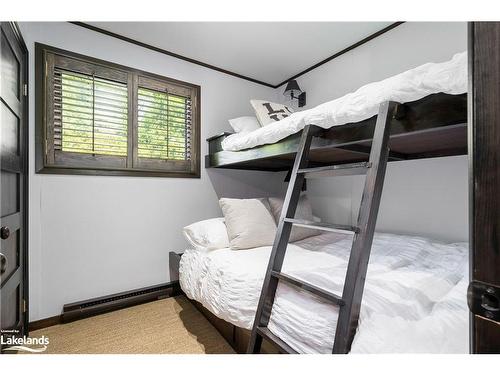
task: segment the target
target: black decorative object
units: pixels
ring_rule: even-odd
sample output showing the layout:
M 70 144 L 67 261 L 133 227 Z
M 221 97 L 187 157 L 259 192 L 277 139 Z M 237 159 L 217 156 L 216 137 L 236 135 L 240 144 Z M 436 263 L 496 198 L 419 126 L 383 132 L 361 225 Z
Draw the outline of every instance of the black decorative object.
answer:
M 306 93 L 301 90 L 296 80 L 289 80 L 286 87 L 284 93 L 285 96 L 290 95 L 291 100 L 292 99 L 297 99 L 298 101 L 298 107 L 302 107 L 306 105 Z

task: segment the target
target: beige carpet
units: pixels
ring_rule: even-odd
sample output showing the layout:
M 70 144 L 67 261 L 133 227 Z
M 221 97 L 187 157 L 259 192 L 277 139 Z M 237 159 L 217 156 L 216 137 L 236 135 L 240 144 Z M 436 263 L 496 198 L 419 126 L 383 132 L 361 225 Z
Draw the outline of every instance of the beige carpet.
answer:
M 125 309 L 66 324 L 59 325 L 31 332 L 31 337 L 38 337 L 44 335 L 51 340 L 45 353 L 58 354 L 160 354 L 165 353 L 178 354 L 221 353 L 234 353 L 231 347 L 208 321 L 184 296 L 161 300 Z

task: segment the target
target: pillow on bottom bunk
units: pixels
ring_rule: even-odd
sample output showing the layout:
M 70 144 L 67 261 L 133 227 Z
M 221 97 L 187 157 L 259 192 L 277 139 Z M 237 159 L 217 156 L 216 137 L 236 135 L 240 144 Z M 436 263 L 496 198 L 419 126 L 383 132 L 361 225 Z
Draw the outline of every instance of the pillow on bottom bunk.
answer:
M 183 228 L 183 234 L 188 242 L 197 250 L 213 250 L 230 247 L 226 226 L 224 222 L 224 218 L 214 218 L 197 222 L 196 222 Z
M 313 221 L 320 221 L 315 219 L 312 212 L 312 208 L 308 199 L 306 195 L 300 195 L 299 202 L 296 211 L 295 218 L 304 220 Z M 322 232 L 318 230 L 305 228 L 297 226 L 293 226 L 290 236 L 289 242 L 295 242 L 313 236 L 318 235 Z M 279 221 L 284 201 L 282 198 L 269 198 L 270 207 L 276 223 L 280 222 Z
M 236 250 L 252 248 L 264 246 L 269 246 L 273 244 L 276 231 L 276 224 L 273 217 L 270 212 L 269 204 L 267 199 L 238 199 L 222 198 L 218 201 L 224 215 L 228 235 L 231 248 Z

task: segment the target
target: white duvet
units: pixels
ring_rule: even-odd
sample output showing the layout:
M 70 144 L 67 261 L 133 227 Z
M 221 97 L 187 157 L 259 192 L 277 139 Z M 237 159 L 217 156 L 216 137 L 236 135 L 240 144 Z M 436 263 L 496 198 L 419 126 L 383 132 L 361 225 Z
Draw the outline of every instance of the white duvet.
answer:
M 434 93 L 461 94 L 467 92 L 467 56 L 464 52 L 455 55 L 451 60 L 441 63 L 428 63 L 381 81 L 368 84 L 351 93 L 308 110 L 297 112 L 282 120 L 265 126 L 248 133 L 239 133 L 231 135 L 224 139 L 222 143 L 222 148 L 227 151 L 236 151 L 276 142 L 302 130 L 306 125 L 310 124 L 325 128 L 361 121 L 377 115 L 380 103 L 387 101 L 394 101 L 402 103 L 414 101 Z
M 367 276 L 358 331 L 353 343 L 351 353 L 423 352 L 428 353 L 468 353 L 468 312 L 466 301 L 468 249 L 466 244 L 445 244 L 418 237 L 384 234 L 376 234 L 374 240 Z M 226 248 L 212 251 L 186 250 L 181 259 L 180 268 L 180 286 L 189 298 L 196 300 L 217 316 L 239 327 L 251 329 L 270 253 L 270 246 L 236 251 Z M 268 328 L 300 353 L 330 353 L 332 349 L 338 312 L 336 307 L 306 292 L 280 282 Z M 346 234 L 328 233 L 306 239 L 289 245 L 283 268 L 284 272 L 341 295 L 352 235 Z

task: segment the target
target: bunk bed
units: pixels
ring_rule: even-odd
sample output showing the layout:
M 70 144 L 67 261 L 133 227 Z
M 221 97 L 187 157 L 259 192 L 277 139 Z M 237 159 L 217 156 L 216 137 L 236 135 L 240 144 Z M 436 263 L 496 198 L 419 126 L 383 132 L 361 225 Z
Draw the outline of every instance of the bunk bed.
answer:
M 437 92 L 415 101 L 405 103 L 398 107 L 390 126 L 389 144 L 390 150 L 388 161 L 397 161 L 459 155 L 467 155 L 467 94 L 451 95 Z M 315 175 L 322 175 L 322 166 L 328 174 L 332 165 L 361 165 L 369 159 L 377 117 L 377 115 L 357 123 L 351 123 L 320 130 L 319 136 L 313 137 L 308 158 L 308 168 L 314 168 L 319 172 Z M 289 177 L 301 140 L 300 131 L 272 144 L 266 144 L 237 151 L 223 150 L 222 143 L 231 133 L 226 133 L 208 139 L 209 153 L 206 157 L 206 168 L 215 168 L 270 171 L 287 171 Z M 280 335 L 273 340 L 294 344 L 292 348 L 286 347 L 285 352 L 328 352 L 333 336 L 325 331 L 319 335 L 321 324 L 315 326 L 314 319 L 306 320 L 307 331 L 301 330 L 292 317 L 281 317 L 282 321 L 270 322 L 270 327 Z M 245 352 L 252 339 L 245 321 L 233 320 L 221 313 L 221 306 L 216 303 L 211 305 L 205 298 L 198 297 L 207 307 L 198 302 L 196 305 L 233 346 L 238 352 Z M 442 301 L 435 306 L 451 304 L 456 308 L 455 316 L 451 315 L 447 321 L 455 321 L 456 325 L 448 333 L 455 340 L 464 344 L 467 340 L 466 316 L 465 303 L 460 304 L 458 296 L 465 295 L 465 277 L 455 289 L 455 298 L 454 302 Z M 398 321 L 382 320 L 376 324 L 374 319 L 366 319 L 359 330 L 364 330 L 363 334 L 354 341 L 352 350 L 356 352 L 391 351 L 390 347 L 381 344 L 380 340 L 372 345 L 366 344 L 378 334 L 373 332 L 377 325 L 398 326 Z M 338 322 L 330 317 L 338 313 L 334 309 L 318 318 L 332 327 Z M 283 313 L 283 306 L 296 311 L 298 306 L 282 297 L 276 302 Z M 325 306 L 315 305 L 313 300 L 304 299 L 301 303 L 307 303 L 318 311 L 325 311 Z M 400 347 L 420 351 L 419 343 L 407 344 L 399 342 Z M 267 353 L 277 350 L 265 340 L 261 349 Z M 378 279 L 368 272 L 366 288 L 370 289 L 370 278 Z M 292 333 L 292 325 L 300 337 L 307 338 L 308 344 Z M 215 262 L 211 264 L 224 274 L 230 273 L 227 268 L 224 272 Z M 404 325 L 399 328 L 405 333 L 412 329 Z M 193 297 L 197 295 L 191 287 L 187 294 Z M 421 319 L 428 322 L 434 319 L 429 315 Z M 302 280 L 309 280 L 312 275 L 306 273 Z M 225 306 L 238 310 L 235 306 L 221 302 Z M 340 269 L 332 269 L 329 273 L 338 274 Z M 467 275 L 466 269 L 461 267 L 462 275 Z M 427 325 L 422 323 L 419 329 L 424 330 Z M 452 352 L 452 346 L 442 345 Z M 234 286 L 239 290 L 245 287 L 238 285 Z M 375 246 L 380 239 L 375 236 Z M 404 243 L 401 249 L 411 245 Z M 368 290 L 367 298 L 373 297 Z M 402 239 L 392 238 L 396 243 Z M 250 288 L 245 293 L 251 295 Z M 235 276 L 236 281 L 242 277 Z M 220 298 L 224 301 L 221 291 Z M 419 240 L 409 239 L 410 242 Z
M 477 111 L 470 103 L 471 93 L 450 94 L 437 91 L 414 100 L 404 102 L 399 106 L 392 120 L 389 135 L 390 152 L 387 161 L 397 161 L 468 154 L 468 134 L 473 134 L 467 124 L 468 120 L 467 115 L 468 110 Z M 297 153 L 300 148 L 301 133 L 292 134 L 275 142 L 234 150 L 224 149 L 224 141 L 233 134 L 226 132 L 207 139 L 208 151 L 205 161 L 206 168 L 272 171 L 278 172 L 291 170 Z M 308 168 L 363 162 L 369 158 L 377 116 L 373 116 L 356 122 L 346 123 L 325 129 L 312 140 L 308 161 Z M 245 352 L 251 339 L 251 333 L 240 324 L 234 324 L 217 309 L 202 302 L 202 298 L 195 298 L 191 289 L 187 294 L 193 298 L 193 302 L 238 352 Z M 481 347 L 477 344 L 481 336 L 482 341 L 496 342 L 498 338 L 480 330 L 481 315 L 488 317 L 487 307 L 476 308 L 475 302 L 478 298 L 479 292 L 469 286 L 469 306 L 474 311 L 476 325 L 471 327 L 471 350 L 476 351 L 490 350 L 493 345 Z M 181 258 L 179 254 L 171 253 L 170 264 L 172 274 L 178 274 Z M 263 351 L 276 352 L 276 347 L 264 342 Z M 493 32 L 497 29 L 497 25 L 493 26 L 484 24 L 484 29 Z M 186 268 L 186 259 L 184 273 L 180 278 L 185 283 L 189 272 Z M 472 27 L 470 33 L 472 40 L 476 42 L 482 40 L 475 35 Z M 469 55 L 469 70 L 471 65 L 481 66 Z M 463 284 L 457 298 L 463 299 Z M 492 288 L 484 290 L 481 286 L 482 293 L 492 293 Z M 203 264 L 204 270 L 210 269 L 210 264 Z M 471 236 L 478 236 L 474 226 Z M 471 254 L 471 261 L 478 260 Z M 478 55 L 477 48 L 471 51 Z M 471 185 L 471 189 L 477 189 L 476 185 Z M 472 76 L 477 77 L 478 71 Z M 475 213 L 473 206 L 471 214 Z
M 358 91 L 364 91 L 355 98 L 347 97 L 317 107 L 321 109 L 308 118 L 318 119 L 319 126 L 306 120 L 304 131 L 292 132 L 299 128 L 301 119 L 289 121 L 281 125 L 277 122 L 273 130 L 261 129 L 256 131 L 270 136 L 235 135 L 224 133 L 207 139 L 209 153 L 206 157 L 206 168 L 215 168 L 270 171 L 289 171 L 287 178 L 296 183 L 294 176 L 297 172 L 298 157 L 304 152 L 305 132 L 314 127 L 314 137 L 309 137 L 311 143 L 309 147 L 305 163 L 309 171 L 308 176 L 317 177 L 333 172 L 332 166 L 344 165 L 348 175 L 356 164 L 362 167 L 373 161 L 370 157 L 374 149 L 382 147 L 376 137 L 377 127 L 382 128 L 380 122 L 390 123 L 387 142 L 390 150 L 387 161 L 397 161 L 467 154 L 467 97 L 465 93 L 452 94 L 448 93 L 464 90 L 465 84 L 463 79 L 457 85 L 456 78 L 449 74 L 449 66 L 445 68 L 446 62 L 435 71 L 449 76 L 428 90 L 432 93 L 411 101 L 391 105 L 394 109 L 386 120 L 380 118 L 380 114 L 356 122 L 340 124 L 329 127 L 328 121 L 333 118 L 356 118 L 356 107 L 353 112 L 351 103 L 359 103 L 359 97 L 380 107 L 381 112 L 383 107 L 382 103 L 374 103 L 371 96 L 382 96 L 368 85 Z M 272 328 L 261 332 L 283 352 L 328 352 L 328 343 L 337 342 L 337 335 L 334 339 L 325 331 L 320 334 L 322 323 L 315 325 L 315 319 L 308 319 L 303 314 L 301 322 L 308 321 L 301 326 L 292 316 L 283 316 L 287 308 L 300 315 L 300 306 L 282 296 L 277 303 L 281 313 L 275 315 L 275 321 L 266 320 Z M 245 309 L 231 304 L 231 295 L 226 302 L 226 294 L 231 294 L 230 290 L 220 291 L 219 298 L 223 301 L 214 303 L 199 294 L 190 282 L 193 276 L 181 279 L 188 295 L 203 302 L 213 312 L 218 312 L 218 316 L 225 318 L 225 322 L 219 322 L 217 317 L 198 303 L 199 308 L 213 321 L 217 322 L 216 326 L 225 326 L 224 332 L 233 332 L 228 339 L 240 351 L 245 351 L 244 345 L 250 342 L 249 348 L 254 345 L 255 333 L 249 336 L 245 329 L 250 328 L 247 322 L 240 317 L 245 316 Z M 403 80 L 400 75 L 390 78 L 384 83 L 374 83 L 375 89 L 382 90 L 384 85 L 404 93 L 411 99 L 412 95 L 406 93 L 415 85 L 421 85 L 420 81 L 414 79 L 417 74 L 410 71 Z M 328 313 L 318 318 L 323 324 L 328 320 L 328 326 L 340 328 L 336 320 L 330 317 L 338 316 L 338 310 L 327 308 Z M 245 278 L 239 275 L 232 281 L 226 281 L 222 275 L 218 282 L 233 283 L 238 291 L 245 290 L 245 295 L 252 296 L 252 288 L 247 285 L 239 285 L 236 281 Z M 304 282 L 300 281 L 316 277 L 315 272 L 309 269 L 297 280 L 295 275 L 287 280 L 304 289 Z M 217 255 L 213 259 L 203 260 L 218 269 L 217 274 L 231 275 L 231 269 L 224 269 L 224 262 L 215 266 Z M 456 56 L 450 62 L 455 61 L 454 69 L 465 76 L 464 55 Z M 263 302 L 262 297 L 257 308 L 257 321 L 262 308 L 270 310 L 269 303 L 273 303 L 277 286 L 273 286 L 271 301 Z M 380 295 L 376 298 L 371 294 L 375 288 L 370 283 L 370 278 L 378 279 L 376 275 L 368 275 L 368 298 L 383 299 Z M 316 311 L 325 311 L 325 306 L 316 305 L 314 301 L 305 299 L 301 303 L 313 306 Z M 200 256 L 189 253 L 184 263 L 196 264 Z M 354 351 L 360 351 L 365 345 L 365 335 L 355 343 Z M 456 320 L 465 323 L 465 305 L 455 304 L 462 313 L 461 318 Z M 224 314 L 222 305 L 233 312 L 237 311 L 238 319 Z M 278 142 L 266 143 L 277 133 L 285 134 Z M 339 298 L 341 290 L 322 288 Z M 339 269 L 331 268 L 328 274 L 337 276 L 342 273 Z M 363 252 L 370 255 L 371 239 L 369 245 L 363 245 Z M 215 276 L 203 281 L 198 280 L 199 285 L 210 284 Z M 251 280 L 247 283 L 254 283 L 258 291 L 262 281 Z M 375 246 L 380 254 L 380 238 L 375 240 Z M 409 243 L 403 243 L 401 247 L 402 251 L 413 241 L 419 240 L 409 239 Z M 316 285 L 306 285 L 305 289 L 314 292 Z M 342 254 L 349 259 L 349 251 L 345 247 Z M 322 260 L 326 263 L 335 263 L 335 258 Z M 378 345 L 379 350 L 391 350 L 383 345 Z M 264 282 L 264 290 L 269 282 L 266 275 Z M 339 175 L 342 167 L 335 169 L 335 175 Z M 459 267 L 463 276 L 467 273 L 463 267 Z M 442 87 L 449 92 L 435 92 Z M 301 342 L 301 337 L 308 337 L 308 342 Z M 281 130 L 291 128 L 290 135 Z M 238 253 L 233 259 L 236 269 Z M 460 291 L 465 294 L 465 288 L 461 284 Z M 412 280 L 411 272 L 404 277 Z M 289 194 L 293 194 L 293 187 L 289 186 Z M 375 264 L 376 267 L 385 267 L 385 264 Z M 260 268 L 256 266 L 254 273 L 259 273 Z M 336 285 L 335 280 L 330 280 L 330 285 Z M 268 271 L 273 268 L 271 259 Z M 393 241 L 403 241 L 394 236 Z M 287 294 L 282 287 L 280 294 Z M 426 308 L 413 306 L 415 310 Z M 360 108 L 360 112 L 367 112 L 364 108 Z M 419 287 L 408 284 L 408 288 Z M 372 194 L 365 191 L 363 196 Z M 274 258 L 274 248 L 270 259 Z M 424 269 L 414 269 L 418 273 Z M 466 332 L 465 327 L 461 327 L 462 332 Z M 373 213 L 375 220 L 377 208 Z M 435 67 L 430 64 L 426 69 Z M 236 142 L 227 142 L 233 138 Z M 275 247 L 279 243 L 277 236 Z M 450 254 L 455 251 L 453 245 Z M 417 343 L 414 350 L 419 350 Z M 455 63 L 461 58 L 460 64 Z M 245 145 L 253 146 L 246 149 Z M 346 268 L 346 262 L 341 266 Z M 237 301 L 244 297 L 240 295 Z M 243 343 L 241 337 L 246 337 Z M 293 347 L 288 346 L 291 341 Z M 380 257 L 374 254 L 375 259 Z M 251 264 L 250 258 L 246 261 Z M 373 237 L 373 232 L 368 235 Z M 391 272 L 389 267 L 386 272 Z M 398 277 L 396 272 L 393 277 Z M 344 347 L 340 352 L 345 352 Z M 321 267 L 320 263 L 315 267 Z M 365 322 L 365 326 L 371 324 Z M 338 251 L 335 256 L 339 257 Z M 390 97 L 390 92 L 386 93 Z
M 285 353 L 325 351 L 325 343 L 317 346 L 301 343 L 293 333 L 307 338 L 308 332 L 318 331 L 321 324 L 314 326 L 314 319 L 307 319 L 307 331 L 300 330 L 300 323 L 293 330 L 289 327 L 295 317 L 283 317 L 286 297 L 276 301 L 282 314 L 276 314 L 274 323 L 270 318 L 279 285 L 276 279 L 328 298 L 339 307 L 328 312 L 336 318 L 327 325 L 336 327 L 335 338 L 329 337 L 335 354 L 350 351 L 360 312 L 361 296 L 356 290 L 363 290 L 364 280 L 376 276 L 366 274 L 385 171 L 385 162 L 467 154 L 466 54 L 462 53 L 454 56 L 450 61 L 439 64 L 426 64 L 382 81 L 365 85 L 353 93 L 245 134 L 222 134 L 208 139 L 209 153 L 206 157 L 206 167 L 270 171 L 289 171 L 287 177 L 290 181 L 274 245 L 271 252 L 253 327 L 249 340 L 248 352 L 259 352 L 264 337 Z M 304 282 L 307 278 L 285 274 L 281 271 L 285 255 L 291 223 L 298 223 L 293 218 L 300 188 L 307 177 L 321 177 L 327 175 L 358 174 L 359 170 L 367 175 L 358 221 L 352 241 L 352 250 L 342 249 L 349 263 L 342 290 L 319 288 L 315 285 Z M 324 336 L 319 335 L 308 340 L 313 343 L 321 342 Z M 301 307 L 292 303 L 287 306 L 299 314 Z M 340 226 L 322 222 L 322 226 L 334 228 Z M 320 311 L 321 307 L 306 301 L 302 301 Z M 330 269 L 329 274 L 342 274 L 340 270 Z M 184 277 L 183 283 L 188 290 L 189 278 Z M 314 277 L 314 271 L 309 270 L 304 274 Z M 221 310 L 220 306 L 211 306 L 213 311 Z M 248 328 L 244 323 L 237 321 L 241 328 Z M 196 291 L 190 290 L 190 297 L 196 296 Z M 328 321 L 326 317 L 319 317 L 319 321 Z M 336 263 L 334 258 L 323 262 Z M 337 285 L 334 280 L 330 280 L 331 286 Z M 355 123 L 348 119 L 359 119 Z M 366 265 L 358 269 L 358 264 Z M 275 321 L 282 319 L 281 325 Z M 415 310 L 426 308 L 421 306 Z

